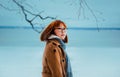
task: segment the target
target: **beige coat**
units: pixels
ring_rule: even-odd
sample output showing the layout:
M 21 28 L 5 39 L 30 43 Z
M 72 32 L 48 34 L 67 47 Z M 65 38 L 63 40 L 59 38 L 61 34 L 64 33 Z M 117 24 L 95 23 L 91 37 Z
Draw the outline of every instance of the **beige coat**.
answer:
M 42 61 L 43 68 L 42 73 L 42 77 L 66 77 L 66 58 L 65 60 L 66 56 L 65 58 L 66 55 L 64 51 L 61 47 L 59 42 L 55 40 L 49 40 L 46 45 L 45 50 L 43 56 L 43 63 Z

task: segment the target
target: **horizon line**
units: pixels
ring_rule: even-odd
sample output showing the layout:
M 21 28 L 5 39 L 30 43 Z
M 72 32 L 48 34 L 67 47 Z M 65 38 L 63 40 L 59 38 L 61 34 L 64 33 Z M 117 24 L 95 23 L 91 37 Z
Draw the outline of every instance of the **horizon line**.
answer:
M 66 28 L 69 29 L 82 30 L 120 30 L 120 27 L 97 27 L 99 28 L 95 27 L 70 27 Z M 30 26 L 0 26 L 0 29 L 34 29 Z M 42 27 L 33 27 L 37 29 L 42 29 Z

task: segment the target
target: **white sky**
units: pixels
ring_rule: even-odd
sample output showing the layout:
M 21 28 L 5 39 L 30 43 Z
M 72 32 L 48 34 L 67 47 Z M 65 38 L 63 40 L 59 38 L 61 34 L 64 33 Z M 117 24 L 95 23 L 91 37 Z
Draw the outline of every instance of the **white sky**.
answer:
M 79 6 L 78 4 L 79 0 L 25 0 L 24 4 L 22 4 L 26 6 L 26 8 L 27 8 L 34 13 L 38 13 L 42 11 L 45 11 L 41 14 L 44 18 L 44 16 L 51 16 L 56 17 L 56 15 L 58 19 L 62 20 L 70 27 L 94 27 L 98 26 L 96 24 L 95 18 L 90 11 L 86 6 L 87 5 L 83 4 L 84 10 L 85 11 L 81 10 L 81 15 L 79 19 L 78 18 L 79 10 Z M 92 9 L 98 20 L 98 23 L 99 27 L 120 27 L 120 8 L 119 10 L 120 4 L 119 6 L 120 0 L 91 0 L 86 0 L 87 3 L 90 8 Z M 24 20 L 24 16 L 23 15 L 20 11 L 16 5 L 16 4 L 9 0 L 1 0 L 0 3 L 5 6 L 10 8 L 17 9 L 19 10 L 17 11 L 8 11 L 0 7 L 0 26 L 29 26 L 29 24 Z M 40 21 L 38 18 L 35 22 L 35 23 L 39 23 L 45 25 L 50 24 L 48 23 L 52 20 Z M 73 3 L 72 4 L 72 5 L 69 4 Z

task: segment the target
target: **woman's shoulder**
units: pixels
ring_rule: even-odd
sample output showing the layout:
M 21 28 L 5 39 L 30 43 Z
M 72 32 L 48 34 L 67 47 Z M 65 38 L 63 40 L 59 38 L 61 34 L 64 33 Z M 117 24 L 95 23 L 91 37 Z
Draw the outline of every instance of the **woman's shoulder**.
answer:
M 45 48 L 45 52 L 43 52 L 47 55 L 51 55 L 49 54 L 53 55 L 52 54 L 54 55 L 60 45 L 58 41 L 54 40 L 48 40 Z
M 47 41 L 47 45 L 58 46 L 60 46 L 60 44 L 57 40 L 53 39 Z

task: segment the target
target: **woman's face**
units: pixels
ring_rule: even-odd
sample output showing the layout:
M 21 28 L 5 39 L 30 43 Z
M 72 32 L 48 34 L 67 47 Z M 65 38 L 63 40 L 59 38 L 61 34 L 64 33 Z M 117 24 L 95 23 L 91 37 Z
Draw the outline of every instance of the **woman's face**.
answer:
M 63 40 L 65 39 L 66 35 L 66 29 L 64 25 L 62 24 L 60 24 L 60 26 L 55 28 L 54 33 Z

